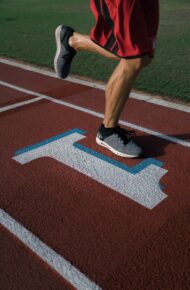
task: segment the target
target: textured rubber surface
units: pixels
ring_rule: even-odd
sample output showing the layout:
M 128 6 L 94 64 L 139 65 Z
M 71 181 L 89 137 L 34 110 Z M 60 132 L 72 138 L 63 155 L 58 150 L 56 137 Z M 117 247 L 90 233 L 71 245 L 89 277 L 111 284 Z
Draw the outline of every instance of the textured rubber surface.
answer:
M 138 130 L 136 140 L 145 150 L 145 157 L 138 159 L 125 159 L 115 155 L 96 144 L 95 140 L 97 129 L 102 120 L 92 115 L 46 100 L 42 100 L 13 110 L 7 111 L 0 114 L 0 147 L 1 151 L 0 166 L 1 173 L 0 194 L 0 204 L 1 208 L 59 254 L 70 262 L 79 270 L 103 289 L 109 290 L 164 289 L 188 289 L 190 274 L 189 270 L 190 230 L 189 226 L 190 214 L 190 169 L 189 165 L 190 151 L 189 147 L 179 145 L 145 133 Z M 38 143 L 73 129 L 78 128 L 86 131 L 84 140 L 77 142 L 82 146 L 112 159 L 131 168 L 138 165 L 146 159 L 153 158 L 163 163 L 162 168 L 168 171 L 159 182 L 163 191 L 168 197 L 151 210 L 118 193 L 107 186 L 97 182 L 92 178 L 50 157 L 39 158 L 24 165 L 19 164 L 13 158 L 18 150 Z M 73 289 L 73 287 L 3 227 L 1 227 L 0 243 L 1 259 L 0 267 L 1 277 L 1 289 L 32 289 Z M 38 92 L 99 112 L 103 112 L 104 106 L 104 96 L 102 91 L 29 72 L 6 65 L 0 65 L 0 77 L 3 81 Z M 189 126 L 190 118 L 189 114 L 135 100 L 129 100 L 128 104 L 122 115 L 122 119 L 156 131 L 190 141 Z M 11 90 L 6 89 L 1 86 L 1 107 L 5 105 L 33 97 Z M 115 179 L 111 174 L 110 179 Z

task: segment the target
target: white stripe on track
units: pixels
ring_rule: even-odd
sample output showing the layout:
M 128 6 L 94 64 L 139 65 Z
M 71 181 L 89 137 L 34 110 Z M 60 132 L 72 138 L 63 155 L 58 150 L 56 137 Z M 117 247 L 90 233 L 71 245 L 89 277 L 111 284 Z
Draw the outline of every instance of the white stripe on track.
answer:
M 0 209 L 0 224 L 2 225 L 10 232 L 14 235 L 21 241 L 40 258 L 44 261 L 57 272 L 66 280 L 72 284 L 78 290 L 102 290 L 99 286 L 90 280 L 82 273 L 62 257 L 44 243 L 36 236 L 25 228 L 4 211 L 5 210 Z
M 68 102 L 51 97 L 29 90 L 13 85 L 9 83 L 0 81 L 0 85 L 1 85 L 12 88 L 16 90 L 24 92 L 31 95 L 40 97 L 63 106 L 78 110 L 79 111 L 95 116 L 99 118 L 103 118 L 104 116 L 103 114 L 77 105 L 72 104 Z M 146 133 L 160 138 L 169 141 L 186 147 L 190 147 L 190 142 L 182 140 L 178 138 L 166 135 L 161 133 L 135 124 L 120 120 L 120 122 L 119 123 L 128 127 L 141 131 Z
M 25 101 L 17 103 L 3 107 L 0 107 L 0 113 L 3 112 L 14 109 L 20 107 L 36 102 L 43 99 L 42 97 L 38 97 L 36 98 L 35 98 Z
M 2 81 L 0 81 L 0 85 L 10 88 L 14 90 L 16 90 L 20 92 L 26 93 L 33 96 L 42 97 L 42 98 L 46 97 L 46 95 L 36 92 L 23 88 L 19 86 L 14 85 L 10 83 Z
M 176 103 L 174 102 L 168 101 L 158 98 L 154 96 L 143 94 L 132 91 L 130 95 L 130 99 L 131 98 L 143 101 L 157 105 L 181 111 L 188 113 L 190 113 L 190 106 Z M 23 69 L 29 71 L 37 73 L 51 77 L 58 78 L 55 72 L 45 69 L 39 68 L 33 65 L 29 64 L 21 63 L 15 60 L 11 60 L 3 58 L 0 58 L 0 63 L 6 64 L 12 66 Z M 105 90 L 106 85 L 97 83 L 94 81 L 90 81 L 79 78 L 73 76 L 69 76 L 63 81 L 67 81 L 79 84 L 88 86 L 89 87 Z
M 1 81 L 0 80 L 0 85 L 10 88 L 14 90 L 20 91 L 21 92 L 26 93 L 33 96 L 36 96 L 36 98 L 33 98 L 22 102 L 14 103 L 14 104 L 2 107 L 0 107 L 0 113 L 3 112 L 10 110 L 27 105 L 41 100 L 45 98 L 45 96 L 39 93 L 32 92 L 32 94 L 31 95 L 31 91 L 25 89 L 20 87 L 18 87 L 9 83 L 8 83 Z

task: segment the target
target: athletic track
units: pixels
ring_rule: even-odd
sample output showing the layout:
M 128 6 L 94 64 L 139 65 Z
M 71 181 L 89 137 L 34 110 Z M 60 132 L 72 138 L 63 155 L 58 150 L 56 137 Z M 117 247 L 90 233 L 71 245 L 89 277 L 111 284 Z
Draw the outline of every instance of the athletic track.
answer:
M 0 290 L 35 290 L 42 289 L 69 290 L 73 289 L 86 290 L 102 289 L 107 290 L 131 290 L 146 289 L 181 290 L 190 289 L 190 111 L 188 107 L 171 108 L 154 103 L 150 97 L 143 100 L 130 98 L 121 118 L 121 124 L 128 129 L 136 130 L 136 142 L 143 147 L 145 154 L 141 159 L 130 160 L 118 157 L 95 143 L 96 130 L 101 122 L 104 110 L 104 90 L 49 76 L 1 62 L 0 67 L 0 218 Z

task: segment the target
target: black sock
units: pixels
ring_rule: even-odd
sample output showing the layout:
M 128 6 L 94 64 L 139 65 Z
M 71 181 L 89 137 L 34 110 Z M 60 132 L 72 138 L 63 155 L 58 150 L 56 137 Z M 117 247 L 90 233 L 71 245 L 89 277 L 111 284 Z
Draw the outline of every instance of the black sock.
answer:
M 100 126 L 99 130 L 104 137 L 105 135 L 105 137 L 110 135 L 114 133 L 117 127 L 118 129 L 118 126 L 117 126 L 109 128 L 106 128 L 103 123 L 100 125 Z

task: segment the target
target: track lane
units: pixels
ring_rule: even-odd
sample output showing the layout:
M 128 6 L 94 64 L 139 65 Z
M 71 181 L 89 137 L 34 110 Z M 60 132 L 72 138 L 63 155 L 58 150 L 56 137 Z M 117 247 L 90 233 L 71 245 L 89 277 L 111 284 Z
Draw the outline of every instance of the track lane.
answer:
M 0 230 L 1 234 L 0 236 L 1 254 L 1 261 L 4 261 L 4 263 L 0 263 L 0 267 L 1 275 L 0 284 L 2 289 L 17 289 L 21 290 L 28 289 L 26 290 L 43 289 L 61 290 L 65 289 L 70 290 L 75 290 L 76 288 L 71 286 L 68 282 L 61 277 L 50 267 L 44 262 L 35 255 L 30 253 L 32 252 L 29 249 L 13 235 L 2 226 L 0 226 Z
M 168 251 L 168 241 L 172 241 L 178 226 L 182 228 L 177 232 L 184 240 L 185 245 L 188 245 L 188 227 L 187 214 L 189 207 L 189 197 L 186 189 L 190 187 L 189 180 L 189 149 L 146 134 L 138 131 L 137 141 L 146 149 L 146 157 L 154 157 L 163 162 L 169 173 L 160 180 L 169 198 L 152 211 L 148 210 L 102 185 L 98 184 L 89 178 L 58 162 L 49 158 L 40 159 L 23 166 L 12 160 L 16 150 L 36 143 L 76 127 L 87 130 L 87 137 L 80 143 L 112 158 L 112 154 L 99 147 L 94 141 L 97 128 L 100 122 L 99 118 L 43 100 L 37 103 L 1 115 L 1 149 L 4 153 L 0 161 L 3 184 L 1 184 L 1 204 L 4 209 L 54 249 L 70 261 L 105 289 L 138 289 L 138 285 L 146 285 L 150 290 L 147 276 L 142 269 L 146 269 L 150 274 L 153 287 L 163 287 L 170 282 L 168 274 L 162 281 L 163 270 L 161 262 L 157 263 L 156 259 L 152 259 L 152 249 L 155 257 L 160 258 L 160 249 L 162 249 L 161 261 L 164 262 L 163 256 L 167 257 L 166 266 L 177 274 L 178 268 L 174 262 L 175 256 L 170 261 L 170 255 Z M 186 287 L 187 283 L 186 272 L 187 274 L 188 257 L 184 257 L 183 272 L 172 281 L 169 287 Z M 139 163 L 143 159 L 133 160 L 124 160 L 114 155 L 114 159 L 131 166 Z M 186 248 L 181 247 L 181 239 L 177 238 L 173 243 L 171 249 L 181 248 L 181 258 Z M 75 97 L 71 95 L 68 100 Z M 180 225 L 177 220 L 182 220 Z M 181 285 L 180 279 L 184 279 Z M 83 99 L 84 90 L 81 97 Z

